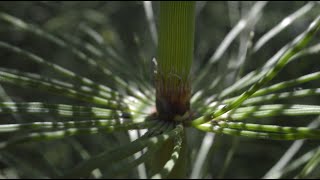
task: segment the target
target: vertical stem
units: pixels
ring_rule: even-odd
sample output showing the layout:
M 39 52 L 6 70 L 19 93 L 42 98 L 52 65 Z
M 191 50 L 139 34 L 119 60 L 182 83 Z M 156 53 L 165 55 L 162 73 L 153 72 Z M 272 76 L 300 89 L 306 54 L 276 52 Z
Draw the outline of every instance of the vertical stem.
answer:
M 156 76 L 157 108 L 160 118 L 168 120 L 180 120 L 183 115 L 188 112 L 190 108 L 189 101 L 191 92 L 190 81 L 190 72 L 193 58 L 194 42 L 195 20 L 195 1 L 164 1 L 160 3 L 159 37 L 158 58 L 158 68 Z
M 189 116 L 191 91 L 190 80 L 190 74 L 193 58 L 194 43 L 195 21 L 195 1 L 160 1 L 160 8 L 159 30 L 158 43 L 158 62 L 157 73 L 155 74 L 156 82 L 156 103 L 158 115 L 160 120 L 177 121 L 181 121 L 186 120 Z M 150 163 L 154 172 L 158 172 L 162 170 L 164 165 L 170 158 L 174 146 L 174 142 L 171 138 L 159 148 Z M 171 172 L 168 176 L 168 178 L 186 178 L 187 170 L 187 141 L 184 133 L 183 137 L 182 148 L 181 147 L 179 158 Z

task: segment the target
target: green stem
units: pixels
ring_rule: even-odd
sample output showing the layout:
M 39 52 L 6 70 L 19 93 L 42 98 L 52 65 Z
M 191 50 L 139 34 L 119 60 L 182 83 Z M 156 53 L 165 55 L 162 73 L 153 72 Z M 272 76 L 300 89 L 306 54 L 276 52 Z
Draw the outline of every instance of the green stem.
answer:
M 193 58 L 195 19 L 195 2 L 189 1 L 169 1 L 167 2 L 160 2 L 159 40 L 158 55 L 158 67 L 156 77 L 157 103 L 157 108 L 160 118 L 170 120 L 177 120 L 176 114 L 177 115 L 181 116 L 188 112 L 190 107 L 189 104 L 191 88 L 190 85 L 190 72 Z

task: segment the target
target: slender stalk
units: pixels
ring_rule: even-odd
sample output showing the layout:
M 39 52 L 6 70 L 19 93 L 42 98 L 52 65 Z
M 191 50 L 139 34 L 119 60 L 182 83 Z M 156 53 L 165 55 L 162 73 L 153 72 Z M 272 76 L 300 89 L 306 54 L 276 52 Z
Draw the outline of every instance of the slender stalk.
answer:
M 177 116 L 182 116 L 189 112 L 190 106 L 189 102 L 191 94 L 190 79 L 190 72 L 193 58 L 195 19 L 195 2 L 189 1 L 169 1 L 167 2 L 160 2 L 160 18 L 159 27 L 158 65 L 156 75 L 156 91 L 157 95 L 156 104 L 160 119 L 173 120 L 182 120 Z

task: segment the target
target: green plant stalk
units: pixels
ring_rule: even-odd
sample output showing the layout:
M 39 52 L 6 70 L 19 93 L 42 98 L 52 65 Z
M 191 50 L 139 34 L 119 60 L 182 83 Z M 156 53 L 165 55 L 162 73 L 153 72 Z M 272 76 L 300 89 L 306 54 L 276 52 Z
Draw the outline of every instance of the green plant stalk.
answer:
M 186 120 L 189 116 L 191 91 L 190 80 L 190 72 L 193 58 L 195 23 L 195 2 L 189 1 L 169 1 L 167 2 L 160 2 L 160 9 L 158 49 L 158 64 L 155 75 L 156 85 L 156 102 L 158 117 L 160 120 L 173 121 L 181 121 Z M 186 178 L 186 141 L 184 133 L 177 136 L 181 136 L 178 144 L 172 139 L 170 139 L 163 144 L 155 153 L 150 162 L 150 175 L 154 178 Z
M 160 119 L 173 120 L 181 120 L 181 116 L 188 112 L 190 108 L 190 96 L 191 92 L 190 79 L 190 73 L 193 57 L 194 42 L 195 22 L 195 2 L 189 1 L 169 1 L 167 2 L 160 2 L 159 38 L 158 55 L 158 64 L 157 71 L 155 76 L 156 80 L 156 101 L 157 109 Z
M 177 134 L 175 138 L 168 139 L 167 141 L 162 144 L 161 145 L 157 150 L 154 155 L 149 161 L 147 165 L 149 166 L 150 170 L 149 172 L 150 178 L 155 179 L 176 179 L 187 178 L 187 158 L 186 160 L 187 152 L 187 148 L 186 133 L 187 132 L 183 131 L 179 133 L 181 134 Z M 176 145 L 177 141 L 180 141 L 178 146 Z M 177 151 L 178 149 L 178 152 L 174 152 Z

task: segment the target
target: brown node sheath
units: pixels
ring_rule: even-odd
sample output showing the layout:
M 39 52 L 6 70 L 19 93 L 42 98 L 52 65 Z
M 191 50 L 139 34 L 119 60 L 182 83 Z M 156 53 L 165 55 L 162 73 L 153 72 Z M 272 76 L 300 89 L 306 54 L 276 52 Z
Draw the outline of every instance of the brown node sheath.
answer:
M 156 88 L 156 104 L 157 112 L 159 119 L 163 120 L 174 121 L 182 121 L 187 119 L 190 108 L 191 87 L 189 82 L 184 82 L 178 85 L 179 86 L 174 86 L 170 83 L 163 83 L 165 82 L 169 82 L 164 80 L 165 81 L 159 82 L 157 83 Z

